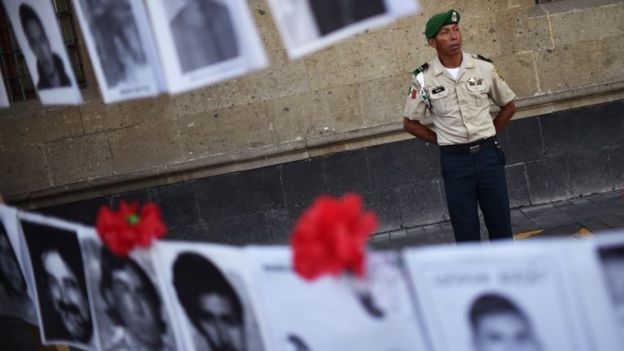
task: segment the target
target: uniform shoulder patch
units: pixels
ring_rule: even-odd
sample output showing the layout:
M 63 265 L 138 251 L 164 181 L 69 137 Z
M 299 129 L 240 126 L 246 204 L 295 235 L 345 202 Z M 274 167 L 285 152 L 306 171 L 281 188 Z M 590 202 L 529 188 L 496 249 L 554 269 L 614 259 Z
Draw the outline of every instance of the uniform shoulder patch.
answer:
M 477 59 L 479 59 L 490 63 L 494 63 L 493 62 L 490 58 L 488 58 L 479 54 L 473 55 L 473 57 Z
M 428 63 L 424 63 L 424 64 L 416 68 L 413 72 L 414 75 L 416 75 L 427 70 L 428 66 L 429 66 Z

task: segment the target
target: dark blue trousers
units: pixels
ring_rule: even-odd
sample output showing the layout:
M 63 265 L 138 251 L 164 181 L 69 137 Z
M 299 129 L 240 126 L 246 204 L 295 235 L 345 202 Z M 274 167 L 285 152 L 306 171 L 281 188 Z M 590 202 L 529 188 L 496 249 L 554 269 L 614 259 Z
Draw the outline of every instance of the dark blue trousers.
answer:
M 452 153 L 441 151 L 441 166 L 448 208 L 456 242 L 475 241 L 480 241 L 480 226 L 477 205 L 479 205 L 484 216 L 484 220 L 491 240 L 512 238 L 508 190 L 504 168 L 505 158 L 502 151 L 493 146 L 474 153 Z

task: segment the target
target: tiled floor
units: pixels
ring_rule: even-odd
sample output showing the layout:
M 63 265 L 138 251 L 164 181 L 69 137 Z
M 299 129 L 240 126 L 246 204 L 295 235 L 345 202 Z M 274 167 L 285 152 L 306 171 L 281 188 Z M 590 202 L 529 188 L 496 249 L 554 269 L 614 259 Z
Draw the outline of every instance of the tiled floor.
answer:
M 513 209 L 511 212 L 512 228 L 514 235 L 518 239 L 536 236 L 565 236 L 594 234 L 602 231 L 620 228 L 624 228 L 624 194 L 622 190 L 585 196 L 557 202 Z M 376 248 L 398 248 L 408 246 L 414 246 L 449 243 L 454 241 L 449 221 L 440 223 L 406 229 L 399 231 L 377 235 L 371 240 L 371 245 Z M 482 223 L 482 237 L 487 236 L 485 227 Z

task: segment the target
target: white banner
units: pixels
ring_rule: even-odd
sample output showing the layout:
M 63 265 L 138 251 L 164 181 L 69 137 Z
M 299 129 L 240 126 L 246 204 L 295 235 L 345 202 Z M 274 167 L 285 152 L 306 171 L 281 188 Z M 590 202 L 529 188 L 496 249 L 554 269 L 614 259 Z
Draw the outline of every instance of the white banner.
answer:
M 531 240 L 406 249 L 401 252 L 368 252 L 365 275 L 361 280 L 347 273 L 307 281 L 293 271 L 291 248 L 284 246 L 250 246 L 245 248 L 205 243 L 158 241 L 148 250 L 135 250 L 127 257 L 114 256 L 101 243 L 94 229 L 0 205 L 0 313 L 16 315 L 33 322 L 35 306 L 43 343 L 64 344 L 87 350 L 218 350 L 253 351 L 369 350 L 382 351 L 423 350 L 441 351 L 452 350 L 490 351 L 505 347 L 519 350 L 616 351 L 624 347 L 624 282 L 624 233 L 605 234 L 594 240 Z

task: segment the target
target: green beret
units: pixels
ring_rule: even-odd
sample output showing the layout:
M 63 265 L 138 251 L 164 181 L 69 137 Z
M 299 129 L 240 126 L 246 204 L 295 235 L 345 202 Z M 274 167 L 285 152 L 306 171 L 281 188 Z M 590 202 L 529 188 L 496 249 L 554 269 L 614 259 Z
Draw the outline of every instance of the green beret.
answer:
M 434 38 L 441 28 L 446 25 L 459 23 L 460 19 L 460 14 L 456 10 L 452 9 L 449 11 L 433 15 L 427 22 L 425 32 L 426 38 Z

